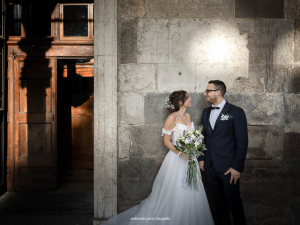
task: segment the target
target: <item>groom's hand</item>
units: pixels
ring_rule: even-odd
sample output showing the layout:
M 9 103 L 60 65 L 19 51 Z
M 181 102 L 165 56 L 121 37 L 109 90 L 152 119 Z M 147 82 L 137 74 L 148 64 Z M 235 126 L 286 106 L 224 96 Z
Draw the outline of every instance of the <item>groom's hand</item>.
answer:
M 206 170 L 204 168 L 204 161 L 199 161 L 198 164 L 199 162 L 199 166 L 202 171 Z
M 223 175 L 226 175 L 230 173 L 231 173 L 230 184 L 232 183 L 232 180 L 234 180 L 234 183 L 235 185 L 240 177 L 240 172 L 239 172 L 235 170 L 230 167 L 229 170 Z

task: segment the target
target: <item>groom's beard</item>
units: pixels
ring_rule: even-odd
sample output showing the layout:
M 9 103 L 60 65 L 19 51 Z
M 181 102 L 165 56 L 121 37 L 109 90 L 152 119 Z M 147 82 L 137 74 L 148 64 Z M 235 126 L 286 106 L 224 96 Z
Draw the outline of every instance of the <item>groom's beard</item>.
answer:
M 207 103 L 209 103 L 213 104 L 213 103 L 210 99 L 206 98 Z
M 208 103 L 213 104 L 217 102 L 217 97 L 213 98 L 209 97 L 206 97 L 207 104 Z

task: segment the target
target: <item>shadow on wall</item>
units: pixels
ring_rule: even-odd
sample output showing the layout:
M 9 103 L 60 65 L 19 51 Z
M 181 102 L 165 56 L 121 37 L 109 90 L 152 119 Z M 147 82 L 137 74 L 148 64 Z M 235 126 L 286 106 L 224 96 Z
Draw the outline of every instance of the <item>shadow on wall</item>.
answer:
M 52 2 L 41 5 L 34 1 L 30 1 L 25 4 L 22 4 L 22 8 L 31 9 L 27 16 L 26 37 L 22 38 L 18 43 L 19 49 L 23 52 L 22 56 L 15 55 L 15 68 L 18 68 L 17 73 L 19 83 L 17 90 L 20 93 L 16 97 L 16 112 L 18 113 L 16 129 L 18 133 L 17 139 L 18 143 L 15 154 L 20 155 L 16 159 L 15 163 L 16 167 L 15 174 L 14 188 L 18 191 L 51 190 L 56 190 L 57 187 L 55 162 L 51 160 L 55 157 L 53 142 L 53 119 L 55 114 L 53 106 L 53 83 L 55 82 L 53 75 L 54 62 L 51 58 L 46 57 L 46 53 L 50 48 L 54 39 L 50 37 L 42 38 L 39 36 L 50 36 L 51 32 L 51 14 L 56 4 Z M 11 7 L 21 7 L 18 3 Z M 40 9 L 47 9 L 44 12 Z M 41 26 L 41 30 L 36 28 Z M 37 21 L 36 18 L 42 18 Z M 26 176 L 26 182 L 23 180 Z M 17 21 L 11 21 L 12 23 Z

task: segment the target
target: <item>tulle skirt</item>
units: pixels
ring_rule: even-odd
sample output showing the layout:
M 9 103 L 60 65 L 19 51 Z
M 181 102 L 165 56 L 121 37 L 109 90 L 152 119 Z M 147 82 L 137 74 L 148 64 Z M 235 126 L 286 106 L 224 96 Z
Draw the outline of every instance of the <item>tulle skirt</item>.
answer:
M 180 225 L 214 225 L 206 194 L 201 180 L 199 181 L 201 186 L 198 191 L 193 189 L 184 187 L 184 179 L 188 163 L 186 159 L 180 157 L 172 151 L 170 149 L 166 156 L 154 181 L 151 194 L 138 205 L 128 209 L 105 222 L 101 225 L 153 225 L 157 224 Z M 198 170 L 201 176 L 200 170 L 198 165 L 197 159 L 194 159 L 197 164 Z

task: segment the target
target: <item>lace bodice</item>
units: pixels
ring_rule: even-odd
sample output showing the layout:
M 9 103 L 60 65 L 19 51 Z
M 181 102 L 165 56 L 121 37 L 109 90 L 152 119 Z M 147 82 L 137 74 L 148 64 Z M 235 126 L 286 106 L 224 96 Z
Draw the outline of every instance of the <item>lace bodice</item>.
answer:
M 162 135 L 161 136 L 165 135 L 163 134 L 171 135 L 172 133 L 172 142 L 175 146 L 176 142 L 176 141 L 179 135 L 184 133 L 182 132 L 185 130 L 193 130 L 195 129 L 194 124 L 195 123 L 191 122 L 191 127 L 188 126 L 177 122 L 175 126 L 172 130 L 168 131 L 170 130 L 165 130 L 163 127 L 162 131 Z

